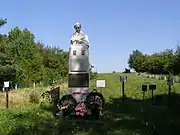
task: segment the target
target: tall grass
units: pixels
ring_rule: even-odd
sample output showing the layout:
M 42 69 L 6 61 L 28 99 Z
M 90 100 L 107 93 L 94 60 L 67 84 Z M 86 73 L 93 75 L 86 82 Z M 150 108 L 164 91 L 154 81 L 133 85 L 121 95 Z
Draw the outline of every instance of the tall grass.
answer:
M 35 103 L 39 103 L 39 99 L 40 99 L 42 93 L 53 88 L 52 86 L 48 86 L 50 87 L 45 87 L 29 88 L 25 88 L 16 90 L 12 90 L 8 92 L 9 102 L 9 108 L 16 108 L 21 107 L 21 108 L 29 106 L 31 106 Z M 0 92 L 0 108 L 5 108 L 6 102 L 6 97 L 5 92 Z M 63 92 L 67 90 L 67 83 L 63 83 L 60 85 L 56 85 L 53 87 L 57 87 L 59 86 L 61 91 L 61 95 L 63 93 L 65 93 Z

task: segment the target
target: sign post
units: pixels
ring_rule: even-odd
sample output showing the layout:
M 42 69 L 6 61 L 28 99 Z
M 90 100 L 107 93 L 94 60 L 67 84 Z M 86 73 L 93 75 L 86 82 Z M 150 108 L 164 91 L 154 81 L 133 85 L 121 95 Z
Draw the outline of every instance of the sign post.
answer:
M 100 88 L 100 92 L 102 95 L 102 88 L 105 88 L 106 86 L 106 81 L 104 80 L 96 80 L 96 87 Z
M 120 82 L 122 82 L 122 96 L 123 96 L 122 100 L 124 103 L 125 96 L 124 87 L 124 83 L 127 82 L 127 76 L 120 76 Z
M 60 96 L 60 87 L 57 87 L 51 90 L 51 96 L 53 104 L 53 114 L 55 117 L 56 114 L 56 112 L 57 114 L 59 110 L 57 106 Z
M 170 104 L 171 100 L 171 87 L 173 84 L 173 78 L 169 76 L 167 80 L 168 90 L 168 107 L 170 107 L 170 106 L 171 102 Z
M 156 85 L 155 84 L 151 84 L 150 86 L 149 84 L 149 90 L 153 91 L 152 92 L 152 99 L 153 101 L 153 97 L 154 93 L 153 95 L 154 90 L 156 90 Z
M 143 101 L 145 97 L 145 93 L 147 90 L 147 85 L 142 85 L 143 97 Z
M 9 85 L 9 81 L 5 81 L 7 82 L 4 82 L 4 86 L 6 94 L 6 108 L 9 108 L 9 102 L 8 99 L 9 101 L 8 97 L 8 93 L 9 89 L 8 91 Z

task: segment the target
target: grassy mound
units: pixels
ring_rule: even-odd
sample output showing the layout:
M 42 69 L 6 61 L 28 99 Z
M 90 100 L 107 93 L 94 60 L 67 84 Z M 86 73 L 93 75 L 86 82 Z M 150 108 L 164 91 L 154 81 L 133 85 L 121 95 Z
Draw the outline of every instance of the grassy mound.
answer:
M 91 123 L 85 122 L 81 123 L 72 121 L 70 122 L 54 119 L 50 111 L 45 109 L 40 108 L 37 100 L 36 102 L 37 96 L 39 91 L 44 91 L 45 88 L 41 89 L 34 90 L 25 92 L 26 90 L 13 91 L 12 93 L 18 94 L 18 96 L 13 95 L 10 109 L 7 110 L 3 109 L 0 110 L 0 133 L 4 135 L 48 135 L 66 135 L 70 134 L 75 135 L 139 135 L 150 135 L 155 134 L 162 135 L 160 134 L 167 135 L 171 134 L 175 135 L 179 135 L 180 131 L 179 127 L 180 121 L 180 109 L 179 100 L 180 84 L 174 84 L 172 87 L 171 108 L 167 108 L 168 102 L 168 95 L 167 97 L 168 87 L 166 81 L 147 78 L 140 76 L 135 76 L 134 74 L 123 74 L 125 75 L 128 76 L 128 80 L 125 84 L 125 92 L 126 98 L 124 102 L 122 102 L 121 85 L 119 81 L 119 76 L 122 75 L 121 73 L 109 73 L 105 74 L 99 74 L 98 79 L 106 79 L 106 88 L 103 89 L 103 94 L 106 99 L 106 107 L 104 112 L 104 116 L 100 119 L 102 123 Z M 146 84 L 156 84 L 157 88 L 154 92 L 154 100 L 151 99 L 151 91 L 147 91 L 145 95 L 145 99 L 143 101 L 142 98 L 141 85 L 145 83 Z M 91 87 L 95 89 L 95 79 L 91 83 Z M 1 98 L 2 100 L 2 93 Z

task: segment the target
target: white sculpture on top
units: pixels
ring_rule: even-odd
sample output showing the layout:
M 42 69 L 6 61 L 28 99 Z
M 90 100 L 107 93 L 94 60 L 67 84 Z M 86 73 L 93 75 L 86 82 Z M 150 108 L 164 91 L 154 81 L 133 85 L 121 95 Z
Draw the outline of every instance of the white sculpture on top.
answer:
M 87 45 L 85 46 L 89 47 L 89 40 L 87 34 L 86 35 L 83 31 L 82 33 L 81 27 L 81 24 L 80 23 L 76 23 L 75 25 L 74 23 L 74 27 L 76 32 L 74 33 L 73 34 L 71 38 L 71 45 L 77 44 L 81 45 L 79 44 L 83 45 Z

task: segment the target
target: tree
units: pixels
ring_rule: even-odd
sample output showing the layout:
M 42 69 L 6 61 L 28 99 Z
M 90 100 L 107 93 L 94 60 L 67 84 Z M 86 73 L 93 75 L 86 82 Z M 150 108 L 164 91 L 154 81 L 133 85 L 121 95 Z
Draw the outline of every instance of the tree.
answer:
M 3 82 L 8 80 L 9 81 L 14 81 L 15 79 L 15 65 L 14 67 L 13 62 L 9 55 L 8 50 L 9 52 L 8 48 L 7 35 L 1 35 L 0 33 L 0 84 L 2 87 Z M 0 19 L 0 27 L 1 27 L 5 24 L 7 23 L 7 19 Z
M 17 27 L 13 29 L 8 33 L 8 41 L 10 54 L 11 58 L 16 66 L 16 81 L 20 82 L 25 86 L 32 86 L 33 82 L 38 82 L 43 79 L 42 78 L 44 74 L 43 63 L 42 65 L 43 60 L 41 55 L 35 42 L 34 41 L 34 35 L 27 29 L 22 30 L 22 31 Z
M 47 74 L 46 79 L 47 77 L 48 82 L 52 82 L 52 81 L 61 79 L 67 76 L 68 72 L 68 53 L 63 50 L 59 48 L 46 48 L 43 53 L 43 64 L 45 68 Z
M 0 41 L 0 81 L 1 79 L 0 84 L 1 84 L 5 81 L 13 81 L 15 78 L 15 65 L 14 67 L 13 62 L 12 60 L 8 54 L 8 50 L 9 52 L 7 45 L 7 37 L 3 36 L 1 36 Z
M 132 51 L 134 52 L 130 55 L 128 62 L 129 66 L 129 67 L 135 69 L 136 72 L 146 72 L 154 74 L 169 74 L 169 72 L 176 74 L 179 74 L 180 72 L 180 63 L 179 65 L 180 59 L 180 47 L 177 47 L 177 49 L 175 53 L 174 53 L 172 49 L 167 49 L 163 51 L 159 52 L 156 52 L 150 55 L 145 54 L 144 56 L 139 50 Z
M 91 64 L 90 65 L 90 79 L 92 80 L 97 78 L 97 72 L 93 72 L 92 69 L 96 67 Z
M 173 61 L 171 61 L 171 65 L 173 73 L 173 74 L 178 75 L 176 74 L 180 74 L 180 46 L 178 45 L 174 54 L 174 59 L 170 59 Z
M 136 51 L 133 51 L 132 55 L 131 53 L 128 60 L 129 68 L 132 69 L 133 69 L 138 72 L 143 72 L 144 70 L 144 66 L 143 68 L 142 64 L 145 60 L 146 56 L 145 58 L 145 54 L 144 56 L 143 53 L 138 50 L 134 50 Z
M 0 27 L 1 27 L 7 23 L 7 19 L 0 19 Z
M 68 52 L 63 50 L 64 49 L 53 47 L 46 47 L 49 45 L 46 45 L 40 42 L 36 42 L 34 41 L 35 37 L 36 36 L 27 29 L 27 28 L 22 29 L 22 31 L 19 27 L 15 27 L 9 31 L 7 35 L 1 35 L 0 33 L 0 85 L 2 85 L 4 80 L 6 80 L 10 81 L 14 83 L 18 83 L 24 86 L 25 87 L 32 86 L 33 83 L 42 82 L 45 84 L 49 84 L 53 82 L 54 81 L 62 80 L 63 78 L 67 77 L 68 71 Z M 7 19 L 0 19 L 0 27 L 7 23 Z

